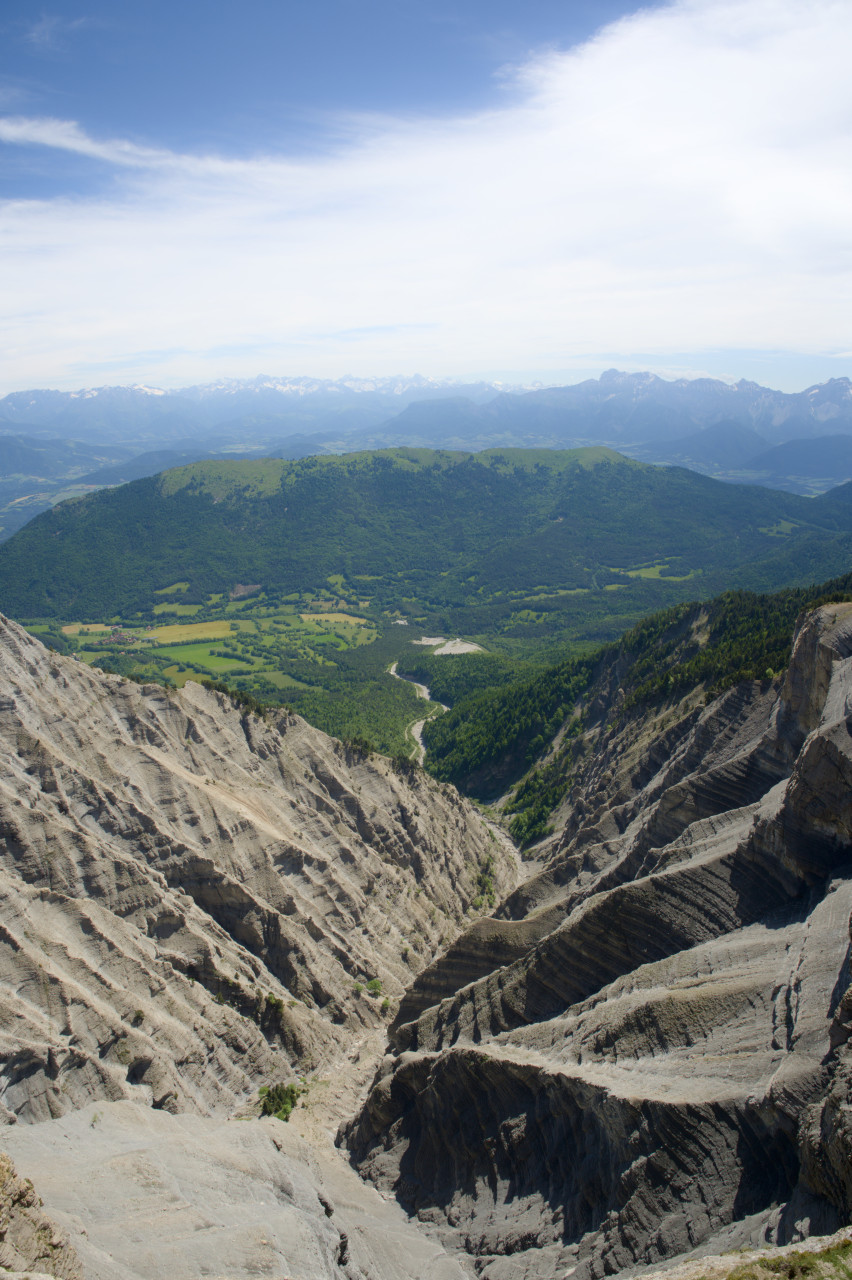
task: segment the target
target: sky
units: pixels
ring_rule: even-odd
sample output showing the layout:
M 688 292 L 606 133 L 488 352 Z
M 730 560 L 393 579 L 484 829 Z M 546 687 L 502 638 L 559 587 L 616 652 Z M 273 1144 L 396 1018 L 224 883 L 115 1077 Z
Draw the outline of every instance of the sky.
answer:
M 573 382 L 611 367 L 652 370 L 663 376 L 745 377 L 788 391 L 852 372 L 852 5 L 846 0 L 685 0 L 641 7 L 618 0 L 317 0 L 310 5 L 282 0 L 182 0 L 182 4 L 5 0 L 0 21 L 0 392 L 135 383 L 171 387 L 258 374 L 327 377 L 407 374 L 513 382 Z

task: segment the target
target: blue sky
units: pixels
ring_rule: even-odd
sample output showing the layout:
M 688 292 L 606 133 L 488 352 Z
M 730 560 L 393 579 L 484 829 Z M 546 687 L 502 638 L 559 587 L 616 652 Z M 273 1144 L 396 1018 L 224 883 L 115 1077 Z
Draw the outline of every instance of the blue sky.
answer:
M 788 389 L 852 372 L 852 89 L 852 11 L 846 0 L 689 0 L 646 6 L 580 0 L 443 4 L 406 0 L 317 0 L 315 4 L 194 2 L 32 4 L 7 0 L 0 22 L 0 249 L 5 286 L 0 297 L 0 393 L 31 386 L 75 387 L 137 381 L 167 386 L 259 373 L 328 376 L 401 373 L 569 382 L 611 366 L 754 379 Z
M 447 115 L 486 107 L 495 101 L 495 72 L 549 46 L 567 48 L 591 37 L 600 26 L 638 7 L 613 0 L 533 0 L 522 6 L 515 0 L 447 3 L 418 0 L 319 0 L 315 3 L 247 0 L 239 6 L 217 0 L 146 1 L 138 6 L 116 2 L 51 4 L 40 10 L 28 0 L 6 0 L 2 30 L 5 107 L 81 121 L 91 133 L 118 135 L 177 150 L 214 150 L 237 156 L 266 150 L 311 151 L 335 134 L 336 121 L 355 113 Z M 31 157 L 35 189 L 40 190 L 45 167 Z

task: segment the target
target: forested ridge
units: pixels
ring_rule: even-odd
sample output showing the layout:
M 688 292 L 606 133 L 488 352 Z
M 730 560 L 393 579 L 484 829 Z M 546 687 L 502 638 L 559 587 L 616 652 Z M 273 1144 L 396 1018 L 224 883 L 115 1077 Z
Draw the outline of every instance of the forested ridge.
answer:
M 386 674 L 394 662 L 453 711 L 430 724 L 426 734 L 434 771 L 470 790 L 492 791 L 524 775 L 579 699 L 602 645 L 634 644 L 636 668 L 624 693 L 628 704 L 684 682 L 734 678 L 738 669 L 775 669 L 783 663 L 790 627 L 767 615 L 758 659 L 749 649 L 752 633 L 736 638 L 736 606 L 723 610 L 710 648 L 684 649 L 666 665 L 662 651 L 680 620 L 688 631 L 696 604 L 734 586 L 755 591 L 795 587 L 845 571 L 852 560 L 852 484 L 813 500 L 754 487 L 727 485 L 685 470 L 646 466 L 604 448 L 566 450 L 504 449 L 473 454 L 407 448 L 331 457 L 201 462 L 58 505 L 0 547 L 0 610 L 26 622 L 46 641 L 123 675 L 181 685 L 186 679 L 218 679 L 265 703 L 290 703 L 315 725 L 342 738 L 369 740 L 392 755 L 415 749 L 407 727 L 427 712 L 411 687 Z M 422 635 L 464 636 L 487 650 L 480 654 L 431 656 L 409 642 Z
M 545 638 L 568 627 L 592 642 L 618 633 L 625 623 L 664 603 L 712 594 L 736 580 L 761 589 L 783 584 L 801 571 L 823 577 L 845 565 L 852 521 L 851 504 L 722 484 L 687 471 L 649 467 L 601 448 L 570 451 L 510 450 L 465 454 L 400 449 L 336 457 L 196 464 L 65 503 L 38 517 L 0 548 L 0 606 L 15 617 L 73 619 L 148 616 L 154 595 L 179 579 L 188 583 L 184 603 L 203 602 L 242 583 L 259 584 L 271 601 L 326 583 L 332 574 L 361 593 L 365 607 L 463 633 Z
M 797 616 L 816 605 L 851 598 L 852 573 L 818 585 L 763 594 L 741 591 L 729 591 L 710 601 L 686 603 L 655 613 L 591 656 L 568 659 L 511 684 L 498 683 L 496 666 L 494 685 L 462 694 L 446 714 L 429 722 L 424 731 L 429 768 L 436 775 L 481 798 L 491 799 L 523 777 L 505 811 L 516 814 L 512 831 L 522 842 L 542 832 L 543 821 L 568 787 L 565 761 L 557 757 L 528 773 L 566 723 L 570 734 L 579 728 L 580 703 L 598 681 L 615 673 L 620 693 L 618 715 L 625 716 L 700 687 L 708 698 L 741 681 L 769 679 L 788 665 Z M 431 663 L 419 664 L 421 677 L 430 673 Z

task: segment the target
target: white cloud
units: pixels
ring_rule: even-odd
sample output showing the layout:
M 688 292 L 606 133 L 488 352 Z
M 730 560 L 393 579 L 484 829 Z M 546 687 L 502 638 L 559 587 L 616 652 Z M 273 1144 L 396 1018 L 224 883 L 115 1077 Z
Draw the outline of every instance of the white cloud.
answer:
M 70 152 L 118 165 L 127 165 L 144 168 L 168 167 L 177 163 L 182 159 L 166 151 L 140 147 L 132 143 L 120 140 L 98 141 L 89 136 L 76 122 L 52 118 L 10 117 L 0 118 L 0 142 L 16 145 L 41 146 Z
M 111 382 L 137 377 L 177 383 L 222 373 L 291 372 L 337 375 L 347 369 L 459 374 L 480 368 L 549 369 L 577 364 L 596 352 L 696 352 L 714 348 L 828 352 L 850 349 L 852 321 L 852 10 L 845 0 L 687 0 L 620 21 L 575 51 L 542 55 L 521 68 L 507 106 L 462 119 L 348 122 L 349 141 L 318 158 L 185 156 L 131 142 L 93 139 L 74 122 L 9 118 L 0 123 L 0 141 L 74 152 L 112 166 L 116 182 L 110 197 L 9 202 L 2 213 L 5 253 L 0 386 L 79 385 L 100 364 L 112 368 Z

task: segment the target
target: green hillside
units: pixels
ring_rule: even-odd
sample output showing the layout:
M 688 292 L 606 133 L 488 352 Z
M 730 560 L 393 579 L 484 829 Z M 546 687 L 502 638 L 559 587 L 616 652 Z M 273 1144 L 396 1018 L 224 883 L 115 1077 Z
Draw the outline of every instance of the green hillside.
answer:
M 187 583 L 183 603 L 205 605 L 213 595 L 239 594 L 246 585 L 261 588 L 269 600 L 327 587 L 330 577 L 339 580 L 339 594 L 378 615 L 423 618 L 430 626 L 467 633 L 542 636 L 569 629 L 599 640 L 614 616 L 620 624 L 668 601 L 711 594 L 746 573 L 756 586 L 776 586 L 801 572 L 820 578 L 846 567 L 851 521 L 846 512 L 793 495 L 721 484 L 687 471 L 646 467 L 604 449 L 563 451 L 505 450 L 474 455 L 404 449 L 297 461 L 202 462 L 64 504 L 36 519 L 0 548 L 0 607 L 14 616 L 77 619 L 147 616 L 158 593 L 178 581 Z
M 468 692 L 462 679 L 456 682 L 457 697 L 448 713 L 428 723 L 424 736 L 429 752 L 429 768 L 435 775 L 480 798 L 490 800 L 521 779 L 506 807 L 514 836 L 524 844 L 544 833 L 547 817 L 569 787 L 570 739 L 582 727 L 582 717 L 575 719 L 576 708 L 583 696 L 608 683 L 619 690 L 619 715 L 628 716 L 698 689 L 710 697 L 742 680 L 764 680 L 787 668 L 796 619 L 807 608 L 852 597 L 852 573 L 809 588 L 788 589 L 773 593 L 729 592 L 707 602 L 678 605 L 647 617 L 617 641 L 584 658 L 572 657 L 513 681 L 487 680 L 487 662 L 479 661 L 479 681 Z M 434 657 L 412 663 L 412 674 L 428 680 Z M 568 723 L 564 745 L 555 756 L 549 755 L 555 736 Z M 452 692 L 453 682 L 448 670 L 442 692 Z
M 218 679 L 264 702 L 288 702 L 322 728 L 343 737 L 366 738 L 391 752 L 414 749 L 406 727 L 427 713 L 412 687 L 387 674 L 393 661 L 431 687 L 436 700 L 447 703 L 536 674 L 570 654 L 587 655 L 659 609 L 710 597 L 733 586 L 761 590 L 827 579 L 852 565 L 852 485 L 814 500 L 754 487 L 726 485 L 685 470 L 648 467 L 604 448 L 569 450 L 492 450 L 476 454 L 407 449 L 298 460 L 206 461 L 68 502 L 39 517 L 0 547 L 0 610 L 29 624 L 49 642 L 124 675 L 181 684 L 187 679 Z M 431 658 L 411 643 L 422 636 L 462 636 L 487 650 L 464 661 L 446 656 Z M 436 761 L 453 721 L 429 729 Z M 462 777 L 468 765 L 453 763 L 455 746 L 441 767 L 447 776 Z M 551 709 L 530 742 L 550 723 Z

